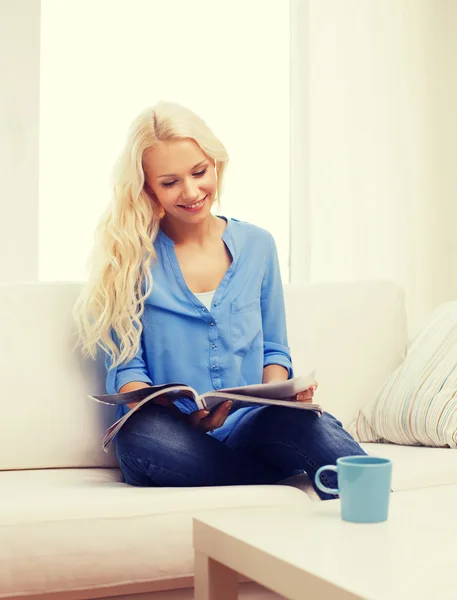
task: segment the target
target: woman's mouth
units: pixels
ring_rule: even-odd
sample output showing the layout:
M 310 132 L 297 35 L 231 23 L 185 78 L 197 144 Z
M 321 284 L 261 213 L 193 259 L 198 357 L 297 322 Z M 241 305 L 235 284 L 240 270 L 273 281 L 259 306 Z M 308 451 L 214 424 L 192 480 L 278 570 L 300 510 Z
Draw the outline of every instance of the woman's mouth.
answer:
M 183 205 L 177 205 L 181 208 L 187 212 L 198 212 L 203 206 L 206 200 L 207 196 L 207 194 L 204 198 L 198 201 L 191 204 Z

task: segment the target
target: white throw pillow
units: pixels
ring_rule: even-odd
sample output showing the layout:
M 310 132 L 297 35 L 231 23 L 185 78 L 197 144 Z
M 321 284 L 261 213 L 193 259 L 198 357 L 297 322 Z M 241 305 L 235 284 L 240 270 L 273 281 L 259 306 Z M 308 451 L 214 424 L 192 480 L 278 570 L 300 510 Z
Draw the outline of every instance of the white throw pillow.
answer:
M 360 410 L 356 419 L 350 426 L 349 431 L 358 442 L 389 442 L 398 444 L 457 448 L 457 302 L 452 301 L 442 305 L 435 310 L 424 327 L 409 345 L 405 359 L 390 377 L 375 401 Z

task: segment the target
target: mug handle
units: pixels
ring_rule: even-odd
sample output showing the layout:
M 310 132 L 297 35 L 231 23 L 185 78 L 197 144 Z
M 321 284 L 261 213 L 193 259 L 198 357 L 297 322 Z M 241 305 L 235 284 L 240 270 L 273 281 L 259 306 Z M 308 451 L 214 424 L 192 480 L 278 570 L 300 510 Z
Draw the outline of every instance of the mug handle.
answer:
M 337 473 L 338 471 L 337 467 L 333 465 L 327 465 L 319 468 L 315 476 L 315 482 L 317 487 L 322 491 L 331 494 L 339 494 L 339 488 L 330 488 L 321 483 L 320 474 L 325 470 L 335 471 L 333 472 Z

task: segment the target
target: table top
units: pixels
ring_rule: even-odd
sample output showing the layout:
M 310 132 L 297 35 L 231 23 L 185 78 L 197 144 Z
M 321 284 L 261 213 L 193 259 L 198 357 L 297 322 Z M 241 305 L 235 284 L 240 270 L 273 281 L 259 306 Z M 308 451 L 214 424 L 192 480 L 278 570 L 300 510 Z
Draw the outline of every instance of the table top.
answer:
M 242 556 L 246 568 L 236 570 L 254 579 L 248 565 L 263 562 L 265 572 L 280 562 L 283 576 L 294 577 L 301 572 L 334 585 L 343 592 L 342 598 L 362 598 L 372 600 L 438 599 L 443 600 L 457 600 L 457 553 L 455 543 L 457 536 L 457 485 L 451 485 L 392 493 L 390 498 L 389 517 L 387 522 L 374 524 L 357 524 L 341 521 L 339 500 L 305 503 L 300 507 L 252 507 L 214 510 L 198 514 L 194 519 L 194 535 L 198 530 L 198 549 L 233 568 L 224 561 L 224 553 Z M 267 582 L 256 580 L 267 586 Z M 212 556 L 212 550 L 219 555 Z

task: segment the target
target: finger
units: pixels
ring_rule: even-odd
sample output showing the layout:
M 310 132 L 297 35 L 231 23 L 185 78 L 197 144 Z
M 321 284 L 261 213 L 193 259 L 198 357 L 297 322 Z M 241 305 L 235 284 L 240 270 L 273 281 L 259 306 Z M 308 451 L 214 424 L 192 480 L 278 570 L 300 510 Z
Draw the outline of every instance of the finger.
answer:
M 206 409 L 199 409 L 199 410 L 192 412 L 191 415 L 199 420 L 206 417 L 208 414 L 209 416 L 210 411 Z
M 205 427 L 209 430 L 215 429 L 221 427 L 224 423 L 230 411 L 231 407 L 233 403 L 231 401 L 227 401 L 218 406 L 217 408 L 209 417 L 205 418 Z
M 315 382 L 306 390 L 297 394 L 298 395 L 296 396 L 305 394 L 313 396 L 315 391 L 319 385 L 317 381 L 313 381 Z
M 296 401 L 301 402 L 308 402 L 312 401 L 314 395 L 314 391 L 310 391 L 306 390 L 308 391 L 301 392 L 296 395 Z
M 224 423 L 230 411 L 231 405 L 232 407 L 232 402 L 225 402 L 220 406 L 218 410 L 214 413 L 213 418 L 212 428 L 217 428 L 221 427 Z
M 209 414 L 209 410 L 200 409 L 202 410 L 195 411 L 193 412 L 189 415 L 189 419 L 192 425 L 197 426 L 199 425 L 202 420 L 206 418 Z

